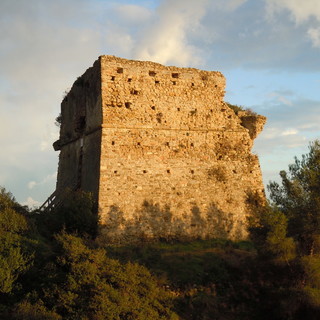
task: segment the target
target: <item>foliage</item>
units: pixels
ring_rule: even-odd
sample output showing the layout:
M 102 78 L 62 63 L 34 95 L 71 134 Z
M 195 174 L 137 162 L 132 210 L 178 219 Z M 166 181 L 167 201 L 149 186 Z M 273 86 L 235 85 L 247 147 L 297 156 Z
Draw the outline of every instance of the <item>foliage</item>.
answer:
M 246 113 L 246 114 L 254 116 L 255 115 L 257 115 L 257 113 L 253 111 L 249 108 L 246 108 L 240 105 L 233 104 L 226 102 L 226 105 L 235 112 L 236 115 L 238 115 L 239 111 L 245 111 Z
M 57 255 L 54 281 L 49 288 L 45 289 L 42 298 L 46 306 L 45 312 L 53 312 L 65 319 L 135 319 L 174 319 L 175 315 L 170 311 L 171 299 L 169 294 L 164 291 L 146 269 L 136 264 L 129 263 L 121 264 L 116 260 L 108 258 L 102 248 L 90 249 L 81 238 L 63 232 L 56 236 L 57 246 Z M 22 302 L 27 305 L 33 302 L 27 301 Z M 35 302 L 39 306 L 39 300 Z
M 28 241 L 27 234 L 29 227 L 25 217 L 14 209 L 17 205 L 12 195 L 2 188 L 0 190 L 0 294 L 7 294 L 11 293 L 17 284 L 16 282 L 19 276 L 29 268 L 32 261 L 32 253 L 28 248 Z
M 76 233 L 80 235 L 84 235 L 86 234 L 95 237 L 97 233 L 99 216 L 98 218 L 96 207 L 91 193 L 88 193 L 81 190 L 76 191 L 66 190 L 62 204 L 56 208 L 51 212 L 43 214 L 40 219 L 45 220 L 41 223 L 48 227 L 51 234 L 57 233 L 64 229 L 66 231 L 72 233 Z
M 136 261 L 146 267 L 166 282 L 167 287 L 176 295 L 175 304 L 176 311 L 182 319 L 244 319 L 256 312 L 255 308 L 259 299 L 259 287 L 255 282 L 254 262 L 255 252 L 250 241 L 234 242 L 223 239 L 213 239 L 209 240 L 200 240 L 184 242 L 163 242 L 153 243 L 137 246 L 132 245 L 119 247 L 106 247 L 111 256 L 118 258 L 122 261 Z
M 39 302 L 33 304 L 27 301 L 23 301 L 16 306 L 11 314 L 11 318 L 14 320 L 62 320 L 62 317 L 55 312 L 51 311 L 46 308 L 41 300 L 37 301 Z
M 271 199 L 288 218 L 288 235 L 294 238 L 299 246 L 301 255 L 310 255 L 320 252 L 320 174 L 320 141 L 315 141 L 309 145 L 309 153 L 302 156 L 302 159 L 295 158 L 295 163 L 289 166 L 289 172 L 281 171 L 280 175 L 282 179 L 282 186 L 275 182 L 271 183 L 268 187 Z
M 256 211 L 250 222 L 250 242 L 235 243 L 229 240 L 218 239 L 187 242 L 175 242 L 143 243 L 138 246 L 107 246 L 102 237 L 95 238 L 97 223 L 96 208 L 89 194 L 81 193 L 66 193 L 66 198 L 62 206 L 54 212 L 46 215 L 38 214 L 25 215 L 22 208 L 17 205 L 11 194 L 2 189 L 0 193 L 0 264 L 1 298 L 10 296 L 14 300 L 4 299 L 0 308 L 0 318 L 21 320 L 26 319 L 68 320 L 79 319 L 178 319 L 174 311 L 184 320 L 207 319 L 279 319 L 320 319 L 320 313 L 320 154 L 320 142 L 311 143 L 309 153 L 289 167 L 289 172 L 281 171 L 282 185 L 272 182 L 268 186 L 272 203 L 264 206 L 255 198 L 251 199 L 255 204 Z M 32 235 L 41 243 L 37 245 L 34 259 L 30 247 L 30 221 L 34 220 L 33 233 L 40 229 L 43 235 Z M 2 276 L 9 270 L 12 274 L 12 278 Z M 5 263 L 11 263 L 9 268 L 5 269 Z M 79 236 L 69 234 L 73 232 Z
M 246 109 L 242 106 L 233 104 L 226 102 L 226 105 L 231 109 L 232 109 L 237 115 L 239 111 L 243 111 Z
M 269 259 L 276 263 L 280 264 L 285 263 L 289 264 L 289 262 L 295 258 L 295 243 L 291 237 L 287 237 L 287 217 L 280 211 L 277 208 L 269 206 L 263 206 L 265 207 L 260 207 L 250 221 L 250 235 L 252 240 L 255 244 L 261 257 Z
M 59 114 L 55 119 L 55 124 L 57 127 L 61 127 L 62 119 L 62 115 L 60 112 Z
M 309 145 L 309 153 L 302 156 L 301 160 L 295 158 L 294 164 L 289 165 L 289 171 L 280 171 L 282 182 L 281 186 L 275 182 L 271 182 L 268 187 L 273 206 L 264 208 L 259 211 L 251 228 L 251 236 L 259 251 L 259 258 L 269 265 L 269 268 L 275 270 L 268 276 L 274 280 L 282 271 L 283 277 L 278 281 L 288 294 L 279 298 L 280 302 L 287 306 L 287 317 L 294 319 L 299 319 L 303 313 L 306 319 L 318 319 L 320 315 L 320 194 L 320 141 L 315 141 Z M 279 295 L 279 289 L 274 292 Z

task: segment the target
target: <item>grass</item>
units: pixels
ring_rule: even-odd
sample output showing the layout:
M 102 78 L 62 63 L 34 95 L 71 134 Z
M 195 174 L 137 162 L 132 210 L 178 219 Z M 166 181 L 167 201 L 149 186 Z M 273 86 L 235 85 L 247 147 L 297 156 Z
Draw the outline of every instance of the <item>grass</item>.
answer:
M 153 273 L 162 278 L 166 278 L 171 286 L 178 288 L 185 288 L 196 285 L 205 285 L 209 282 L 223 282 L 227 281 L 229 269 L 237 268 L 242 261 L 255 254 L 252 243 L 247 241 L 233 242 L 229 240 L 215 239 L 211 240 L 199 240 L 187 242 L 176 242 L 172 243 L 164 242 L 151 243 L 138 246 L 131 245 L 125 246 L 111 246 L 107 247 L 107 251 L 111 257 L 118 259 L 124 262 L 130 261 L 139 263 L 145 266 Z
M 125 262 L 129 261 L 138 263 L 147 267 L 172 294 L 175 298 L 175 310 L 183 320 L 218 319 L 224 320 L 239 319 L 246 319 L 255 309 L 258 304 L 256 300 L 257 290 L 256 286 L 252 279 L 255 275 L 253 262 L 256 256 L 256 252 L 251 242 L 247 241 L 233 242 L 229 240 L 217 239 L 210 240 L 198 240 L 187 242 L 168 242 L 146 243 L 142 245 L 114 246 L 108 246 L 107 251 L 110 256 Z

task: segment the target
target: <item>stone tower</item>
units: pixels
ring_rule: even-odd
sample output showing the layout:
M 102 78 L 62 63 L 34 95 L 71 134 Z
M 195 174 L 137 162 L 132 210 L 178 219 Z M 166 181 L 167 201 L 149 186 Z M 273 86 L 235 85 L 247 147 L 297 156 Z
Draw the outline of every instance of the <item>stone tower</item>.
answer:
M 264 199 L 264 193 L 258 157 L 251 153 L 253 141 L 262 129 L 267 118 L 243 111 L 235 112 L 223 101 L 225 90 L 225 79 L 220 72 L 211 72 L 188 68 L 167 67 L 153 62 L 132 61 L 111 56 L 101 56 L 82 76 L 77 79 L 61 105 L 61 121 L 60 139 L 54 143 L 55 150 L 60 150 L 57 190 L 62 190 L 67 187 L 76 188 L 92 192 L 96 201 L 104 232 L 112 241 L 130 241 L 134 239 L 157 238 L 191 238 L 224 237 L 239 239 L 246 237 L 246 220 L 251 211 L 247 200 L 250 193 Z

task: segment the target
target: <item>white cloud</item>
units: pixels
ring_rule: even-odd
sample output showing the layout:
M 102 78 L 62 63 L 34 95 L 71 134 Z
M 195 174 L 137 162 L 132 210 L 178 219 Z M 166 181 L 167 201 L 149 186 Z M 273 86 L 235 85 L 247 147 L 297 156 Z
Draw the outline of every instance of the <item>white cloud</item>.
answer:
M 31 189 L 32 189 L 37 186 L 41 186 L 47 184 L 48 182 L 55 181 L 57 176 L 57 172 L 52 173 L 54 174 L 50 174 L 46 176 L 46 177 L 39 181 L 38 182 L 34 181 L 30 181 L 28 184 L 28 188 Z
M 38 184 L 34 181 L 30 181 L 28 184 L 28 188 L 31 189 L 32 189 Z
M 197 47 L 188 42 L 188 33 L 192 34 L 197 32 L 201 25 L 201 18 L 205 15 L 205 11 L 208 0 L 178 0 L 174 1 L 164 0 L 157 9 L 154 17 L 154 21 L 149 27 L 141 36 L 140 40 L 136 44 L 134 52 L 134 57 L 138 59 L 155 61 L 165 64 L 173 64 L 181 66 L 196 65 L 201 62 L 201 52 Z
M 140 24 L 147 21 L 151 18 L 152 13 L 150 9 L 141 6 L 129 4 L 127 5 L 120 5 L 115 8 L 116 13 L 118 14 L 120 19 L 125 23 L 130 24 Z
M 291 16 L 295 23 L 300 24 L 313 17 L 320 21 L 320 2 L 317 0 L 265 0 L 267 4 L 267 9 L 269 14 L 273 16 L 273 15 L 282 11 L 283 10 L 287 10 L 290 12 Z
M 28 206 L 30 208 L 36 208 L 40 206 L 42 204 L 39 201 L 35 200 L 31 197 L 28 197 L 25 201 L 21 203 L 24 206 Z
M 280 134 L 283 136 L 289 136 L 298 134 L 299 131 L 295 129 L 288 129 L 284 131 Z
M 27 2 L 21 0 L 13 1 L 2 0 L 0 4 L 0 39 L 1 43 L 0 58 L 0 117 L 1 121 L 0 132 L 0 143 L 1 147 L 0 164 L 2 171 L 7 172 L 6 176 L 0 176 L 0 184 L 3 184 L 14 193 L 19 201 L 29 196 L 28 181 L 40 181 L 41 177 L 56 169 L 57 165 L 57 157 L 52 148 L 52 143 L 56 139 L 58 131 L 54 124 L 54 119 L 58 115 L 63 92 L 98 56 L 100 36 L 95 28 L 95 24 L 86 24 L 89 18 L 93 23 L 93 18 L 90 14 L 90 8 L 86 5 L 86 1 L 77 1 L 73 0 L 66 2 L 61 0 L 49 1 L 31 0 Z M 37 198 L 42 200 L 53 191 L 54 185 L 52 180 L 51 183 L 44 184 L 42 190 L 38 190 L 35 185 L 29 183 L 33 191 L 37 190 Z
M 267 5 L 267 11 L 268 17 L 274 20 L 276 16 L 284 12 L 289 12 L 291 18 L 295 23 L 297 27 L 304 26 L 305 30 L 305 36 L 311 40 L 313 47 L 320 47 L 320 25 L 319 27 L 320 19 L 320 1 L 316 0 L 265 0 Z
M 308 35 L 311 40 L 313 46 L 316 47 L 320 47 L 320 27 L 316 28 L 310 28 L 307 32 Z
M 228 10 L 233 11 L 235 10 L 247 2 L 249 0 L 231 0 L 227 1 L 224 1 L 224 7 Z

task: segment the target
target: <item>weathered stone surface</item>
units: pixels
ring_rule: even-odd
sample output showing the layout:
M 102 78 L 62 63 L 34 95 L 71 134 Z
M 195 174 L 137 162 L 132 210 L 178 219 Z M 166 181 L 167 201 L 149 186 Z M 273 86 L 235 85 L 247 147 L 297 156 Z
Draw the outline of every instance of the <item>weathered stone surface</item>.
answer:
M 101 56 L 74 84 L 71 90 L 62 103 L 62 120 L 60 140 L 54 144 L 60 150 L 60 155 L 57 188 L 75 185 L 94 194 L 99 207 L 99 212 L 106 236 L 115 241 L 131 241 L 135 239 L 158 238 L 191 238 L 224 237 L 239 239 L 247 237 L 246 221 L 251 209 L 247 199 L 250 194 L 264 200 L 264 193 L 258 158 L 251 153 L 253 140 L 262 129 L 267 118 L 242 112 L 235 114 L 224 102 L 225 79 L 220 72 L 211 72 L 188 68 L 166 67 L 157 63 L 127 60 L 111 56 Z

